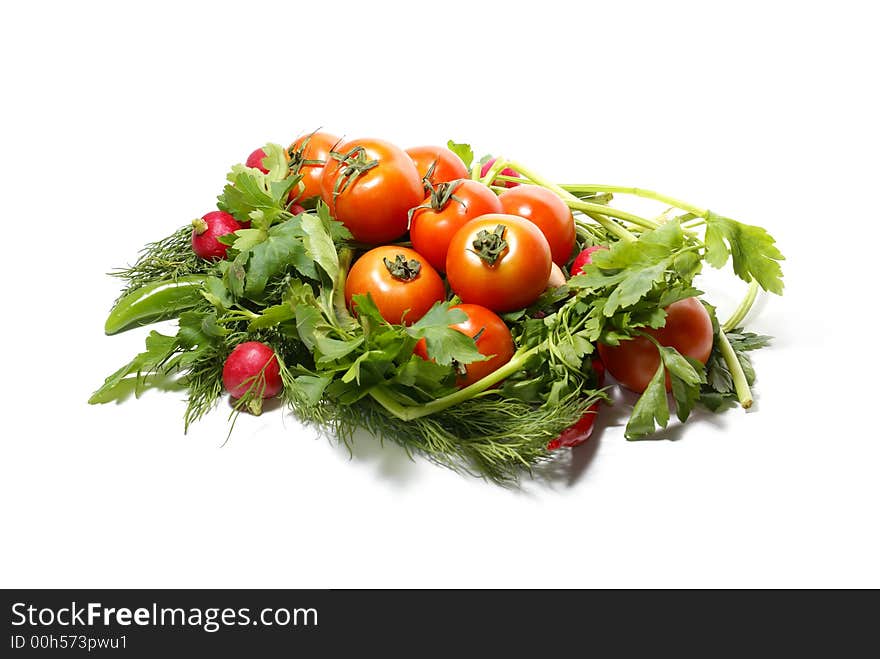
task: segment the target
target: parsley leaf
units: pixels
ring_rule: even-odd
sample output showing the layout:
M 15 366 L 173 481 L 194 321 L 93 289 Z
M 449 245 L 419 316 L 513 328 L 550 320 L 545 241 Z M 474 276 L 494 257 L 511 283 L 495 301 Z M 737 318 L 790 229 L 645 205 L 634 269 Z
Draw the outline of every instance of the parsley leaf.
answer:
M 775 245 L 775 239 L 763 228 L 746 224 L 709 212 L 706 219 L 707 227 L 705 236 L 706 252 L 706 259 L 714 268 L 721 268 L 726 263 L 728 255 L 732 256 L 734 273 L 748 283 L 753 277 L 763 289 L 781 295 L 783 290 L 782 271 L 779 262 L 785 258 Z
M 461 158 L 467 168 L 470 169 L 474 159 L 474 153 L 470 144 L 457 143 L 452 140 L 448 140 L 447 146 L 450 150 Z
M 662 360 L 647 387 L 636 403 L 626 427 L 625 433 L 626 439 L 638 439 L 649 435 L 655 431 L 655 420 L 658 425 L 665 428 L 669 419 L 669 411 L 665 385 L 665 368 Z
M 462 364 L 467 364 L 488 359 L 480 353 L 473 338 L 468 336 L 448 326 L 467 320 L 465 313 L 457 309 L 450 309 L 450 302 L 438 302 L 418 321 L 405 330 L 412 337 L 418 339 L 424 338 L 426 342 L 427 354 L 439 364 L 448 365 L 456 361 Z

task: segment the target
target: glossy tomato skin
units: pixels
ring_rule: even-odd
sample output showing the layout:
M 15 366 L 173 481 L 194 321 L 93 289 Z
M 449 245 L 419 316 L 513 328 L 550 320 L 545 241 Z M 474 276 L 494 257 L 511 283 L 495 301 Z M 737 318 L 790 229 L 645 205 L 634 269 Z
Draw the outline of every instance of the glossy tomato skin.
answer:
M 331 214 L 348 228 L 356 240 L 373 245 L 393 241 L 405 233 L 408 227 L 408 212 L 424 199 L 424 190 L 418 171 L 409 156 L 401 149 L 386 141 L 374 139 L 357 139 L 338 146 L 334 153 L 342 157 L 359 148 L 363 149 L 360 156 L 363 163 L 377 163 L 358 177 L 350 177 L 344 189 L 340 186 L 338 195 L 334 195 L 335 186 L 346 164 L 341 162 L 333 155 L 325 166 L 321 181 L 321 196 L 330 209 Z
M 424 316 L 434 303 L 445 299 L 445 286 L 437 273 L 423 257 L 413 250 L 407 248 L 392 246 L 383 246 L 372 249 L 360 257 L 351 268 L 345 284 L 345 296 L 348 306 L 352 309 L 352 297 L 369 293 L 384 319 L 393 324 L 403 323 L 410 325 Z M 411 279 L 405 280 L 393 276 L 386 264 L 385 259 L 393 263 L 399 254 L 405 259 L 418 261 L 420 265 L 419 273 Z
M 469 173 L 466 166 L 459 156 L 447 148 L 440 146 L 418 146 L 406 149 L 406 153 L 410 156 L 418 171 L 421 179 L 425 179 L 430 168 L 436 162 L 431 176 L 427 181 L 432 185 L 467 178 Z
M 560 266 L 564 265 L 569 259 L 575 244 L 576 234 L 573 216 L 567 205 L 554 193 L 546 188 L 530 184 L 516 186 L 501 193 L 499 197 L 503 213 L 515 215 L 526 218 L 538 226 L 547 239 L 550 246 L 553 262 Z
M 480 354 L 493 357 L 485 361 L 475 362 L 464 366 L 467 374 L 458 376 L 457 383 L 458 387 L 465 387 L 480 380 L 510 361 L 515 351 L 514 343 L 508 327 L 498 315 L 483 306 L 471 304 L 459 304 L 450 308 L 462 310 L 468 316 L 465 321 L 449 326 L 472 338 L 476 337 L 476 346 Z M 428 359 L 426 342 L 421 338 L 414 351 L 424 359 Z
M 419 208 L 413 212 L 410 228 L 410 234 L 413 247 L 428 260 L 436 270 L 445 271 L 448 248 L 454 234 L 467 222 L 482 215 L 501 212 L 501 205 L 496 194 L 488 187 L 477 181 L 465 179 L 451 183 L 454 187 L 453 197 L 439 210 L 432 208 L 430 196 L 424 200 Z
M 665 327 L 657 330 L 646 328 L 644 332 L 654 337 L 661 345 L 674 347 L 679 353 L 705 364 L 709 358 L 713 345 L 713 331 L 709 314 L 697 298 L 691 297 L 674 303 L 666 308 L 667 315 Z M 609 373 L 624 387 L 639 393 L 644 391 L 660 364 L 659 352 L 654 344 L 646 337 L 636 337 L 630 340 L 622 341 L 617 347 L 598 343 L 599 354 Z M 666 389 L 671 391 L 671 384 L 667 375 Z
M 323 132 L 316 132 L 300 137 L 292 143 L 288 149 L 294 163 L 300 163 L 297 170 L 302 176 L 302 189 L 298 187 L 291 191 L 291 199 L 307 200 L 321 195 L 321 183 L 324 166 L 329 157 L 330 152 L 340 141 L 338 136 Z
M 546 288 L 552 265 L 551 252 L 547 240 L 535 224 L 518 216 L 502 214 L 487 214 L 469 222 L 456 232 L 451 241 L 447 255 L 446 268 L 447 279 L 452 289 L 464 302 L 482 305 L 496 312 L 506 312 L 523 308 L 534 302 Z M 498 226 L 503 227 L 503 236 L 507 246 L 492 265 L 475 253 L 474 243 L 481 231 L 492 234 Z

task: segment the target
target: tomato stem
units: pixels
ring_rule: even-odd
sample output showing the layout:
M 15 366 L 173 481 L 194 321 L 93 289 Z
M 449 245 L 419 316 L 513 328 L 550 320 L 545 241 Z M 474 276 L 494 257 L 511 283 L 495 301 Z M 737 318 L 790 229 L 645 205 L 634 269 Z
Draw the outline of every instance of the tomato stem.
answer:
M 474 383 L 468 386 L 450 394 L 419 406 L 407 405 L 400 403 L 393 398 L 384 387 L 379 386 L 372 389 L 370 393 L 371 397 L 389 412 L 401 420 L 409 421 L 436 413 L 475 397 L 521 369 L 528 359 L 536 352 L 546 347 L 545 343 L 527 350 L 521 351 L 503 366 Z
M 755 301 L 759 290 L 759 286 L 756 280 L 752 279 L 749 283 L 747 294 L 740 304 L 728 320 L 722 326 L 722 332 L 727 332 L 737 328 L 749 312 Z

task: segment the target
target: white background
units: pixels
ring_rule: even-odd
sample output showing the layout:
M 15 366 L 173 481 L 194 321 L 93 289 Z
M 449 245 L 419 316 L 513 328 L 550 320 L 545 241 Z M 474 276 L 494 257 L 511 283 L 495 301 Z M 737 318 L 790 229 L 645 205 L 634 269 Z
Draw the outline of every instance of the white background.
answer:
M 126 3 L 17 3 L 6 8 L 0 33 L 3 79 L 2 124 L 2 439 L 0 445 L 0 587 L 719 586 L 879 586 L 876 294 L 878 165 L 877 38 L 869 3 L 764 2 L 755 3 L 375 3 Z M 605 412 L 605 430 L 547 473 L 512 491 L 453 473 L 362 437 L 349 452 L 278 412 L 242 419 L 225 448 L 226 404 L 184 437 L 180 395 L 149 392 L 140 400 L 89 408 L 84 401 L 106 376 L 140 349 L 145 330 L 106 338 L 101 329 L 118 284 L 103 273 L 131 261 L 140 247 L 210 209 L 229 166 L 266 141 L 285 142 L 318 126 L 346 136 L 382 136 L 402 145 L 470 140 L 478 151 L 507 154 L 558 180 L 627 184 L 658 189 L 771 230 L 787 257 L 785 297 L 761 300 L 749 327 L 778 337 L 773 348 L 757 354 L 756 409 L 694 420 L 674 441 L 627 443 L 616 415 Z M 726 277 L 713 298 L 729 309 L 745 288 Z

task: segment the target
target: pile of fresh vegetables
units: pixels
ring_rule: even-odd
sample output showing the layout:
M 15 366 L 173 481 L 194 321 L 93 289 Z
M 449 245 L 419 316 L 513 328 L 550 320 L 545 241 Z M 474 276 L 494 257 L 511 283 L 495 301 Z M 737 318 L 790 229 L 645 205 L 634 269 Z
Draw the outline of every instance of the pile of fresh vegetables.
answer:
M 402 149 L 379 139 L 346 140 L 315 131 L 284 147 L 269 143 L 232 168 L 215 209 L 144 249 L 134 265 L 113 273 L 126 283 L 106 322 L 107 335 L 166 319 L 178 319 L 176 334 L 149 333 L 145 350 L 109 377 L 89 402 L 106 403 L 128 391 L 169 381 L 188 390 L 185 427 L 207 413 L 227 391 L 234 401 L 233 412 L 260 413 L 264 399 L 278 397 L 300 418 L 348 442 L 359 427 L 440 463 L 500 481 L 514 480 L 526 468 L 586 441 L 607 397 L 606 371 L 622 386 L 640 394 L 624 432 L 628 439 L 657 437 L 657 427 L 667 427 L 671 402 L 682 423 L 698 404 L 716 412 L 736 404 L 749 408 L 755 375 L 747 354 L 769 340 L 739 327 L 760 289 L 782 293 L 781 255 L 767 231 L 656 192 L 623 186 L 552 183 L 519 163 L 502 158 L 475 159 L 469 144 Z M 735 274 L 749 285 L 747 296 L 733 315 L 722 323 L 692 283 L 705 263 L 719 269 L 731 259 Z M 612 195 L 649 198 L 667 207 L 658 217 L 645 217 L 611 206 Z

